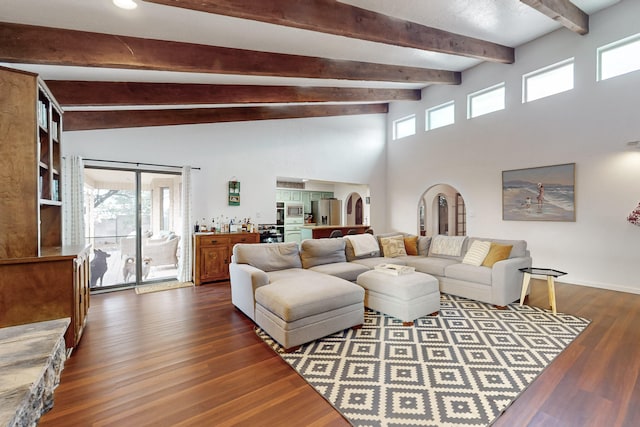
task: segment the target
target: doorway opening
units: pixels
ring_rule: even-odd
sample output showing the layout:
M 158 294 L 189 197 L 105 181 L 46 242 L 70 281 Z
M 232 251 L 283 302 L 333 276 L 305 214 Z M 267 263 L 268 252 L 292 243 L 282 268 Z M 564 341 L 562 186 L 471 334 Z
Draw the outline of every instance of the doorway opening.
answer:
M 431 187 L 423 193 L 418 205 L 418 221 L 419 233 L 424 236 L 445 235 L 453 235 L 462 236 L 466 235 L 466 206 L 463 197 L 456 189 L 449 185 L 445 184 L 439 184 Z
M 84 172 L 85 184 L 85 215 L 86 233 L 92 246 L 90 287 L 92 291 L 116 289 L 177 278 L 179 246 L 184 240 L 179 233 L 181 229 L 181 173 L 87 167 Z
M 364 225 L 364 213 L 363 200 L 359 193 L 353 192 L 347 197 L 346 210 L 346 225 Z

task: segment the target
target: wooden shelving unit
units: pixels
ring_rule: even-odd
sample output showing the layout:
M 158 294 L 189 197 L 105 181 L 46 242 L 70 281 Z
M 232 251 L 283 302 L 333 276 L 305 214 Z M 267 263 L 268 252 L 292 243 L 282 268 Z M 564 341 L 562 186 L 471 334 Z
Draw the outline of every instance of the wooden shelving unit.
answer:
M 37 113 L 38 131 L 39 185 L 39 248 L 57 247 L 61 245 L 61 212 L 62 208 L 61 195 L 61 153 L 60 146 L 62 126 L 62 115 L 61 110 L 43 83 L 39 82 L 38 87 Z
M 77 345 L 82 333 L 88 307 L 89 259 L 88 246 L 62 247 L 62 191 L 61 154 L 63 112 L 50 91 L 37 75 L 0 66 L 0 179 L 0 275 L 0 327 L 70 317 L 72 325 L 65 336 L 67 348 Z

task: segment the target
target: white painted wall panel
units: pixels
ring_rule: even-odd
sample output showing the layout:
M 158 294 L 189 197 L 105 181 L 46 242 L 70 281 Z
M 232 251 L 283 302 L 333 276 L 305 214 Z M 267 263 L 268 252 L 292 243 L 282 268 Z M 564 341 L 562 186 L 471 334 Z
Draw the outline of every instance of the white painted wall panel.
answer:
M 640 139 L 640 71 L 597 83 L 596 78 L 596 48 L 639 31 L 640 2 L 626 1 L 591 16 L 591 33 L 584 37 L 563 29 L 516 49 L 516 63 L 512 65 L 484 64 L 465 72 L 461 86 L 432 86 L 424 90 L 422 102 L 395 102 L 390 109 L 389 122 L 411 113 L 417 113 L 419 130 L 416 136 L 388 143 L 388 181 L 389 223 L 391 229 L 416 232 L 418 203 L 423 192 L 433 184 L 449 183 L 461 192 L 468 206 L 468 235 L 527 239 L 536 266 L 556 268 L 570 273 L 561 279 L 568 282 L 640 293 L 640 229 L 626 222 L 626 217 L 640 200 L 640 150 L 628 150 L 626 142 Z M 559 164 L 576 162 L 576 222 L 526 222 L 502 220 L 501 172 L 505 170 Z M 575 60 L 576 77 L 574 90 L 525 104 L 521 103 L 521 75 L 573 56 Z M 466 94 L 505 81 L 507 88 L 506 110 L 469 120 L 466 119 Z M 452 99 L 456 101 L 456 124 L 424 133 L 424 110 Z
M 373 226 L 379 229 L 386 228 L 385 205 L 386 188 L 385 153 L 386 115 L 360 115 L 342 117 L 280 120 L 216 124 L 69 132 L 64 135 L 64 153 L 81 155 L 86 158 L 178 165 L 188 164 L 202 169 L 193 173 L 194 204 L 194 219 L 217 217 L 221 215 L 240 218 L 249 217 L 257 223 L 275 223 L 275 196 L 276 176 L 294 177 L 359 184 L 369 184 L 371 193 L 378 200 L 368 213 Z M 227 206 L 227 183 L 233 176 L 241 182 L 241 204 L 237 207 Z

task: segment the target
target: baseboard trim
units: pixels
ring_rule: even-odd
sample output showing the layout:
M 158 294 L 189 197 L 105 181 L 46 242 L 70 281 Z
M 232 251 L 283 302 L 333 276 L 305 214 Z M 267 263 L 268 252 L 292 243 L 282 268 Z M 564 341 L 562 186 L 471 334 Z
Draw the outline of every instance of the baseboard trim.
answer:
M 618 285 L 609 283 L 605 283 L 586 281 L 582 281 L 578 282 L 574 281 L 572 282 L 564 281 L 560 283 L 564 283 L 576 285 L 595 288 L 633 294 L 640 294 L 640 288 L 636 288 L 623 285 Z

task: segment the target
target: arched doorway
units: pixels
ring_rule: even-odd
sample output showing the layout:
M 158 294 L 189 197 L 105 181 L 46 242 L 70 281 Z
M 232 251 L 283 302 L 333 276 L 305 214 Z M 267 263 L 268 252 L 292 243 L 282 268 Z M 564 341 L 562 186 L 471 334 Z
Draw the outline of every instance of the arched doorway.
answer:
M 419 230 L 421 235 L 432 236 L 440 234 L 449 235 L 466 235 L 466 208 L 463 197 L 454 187 L 446 184 L 439 184 L 431 187 L 425 191 L 420 199 L 418 207 L 418 222 Z
M 364 214 L 363 203 L 362 197 L 357 193 L 352 193 L 347 197 L 346 208 L 346 225 L 363 225 L 363 218 Z

